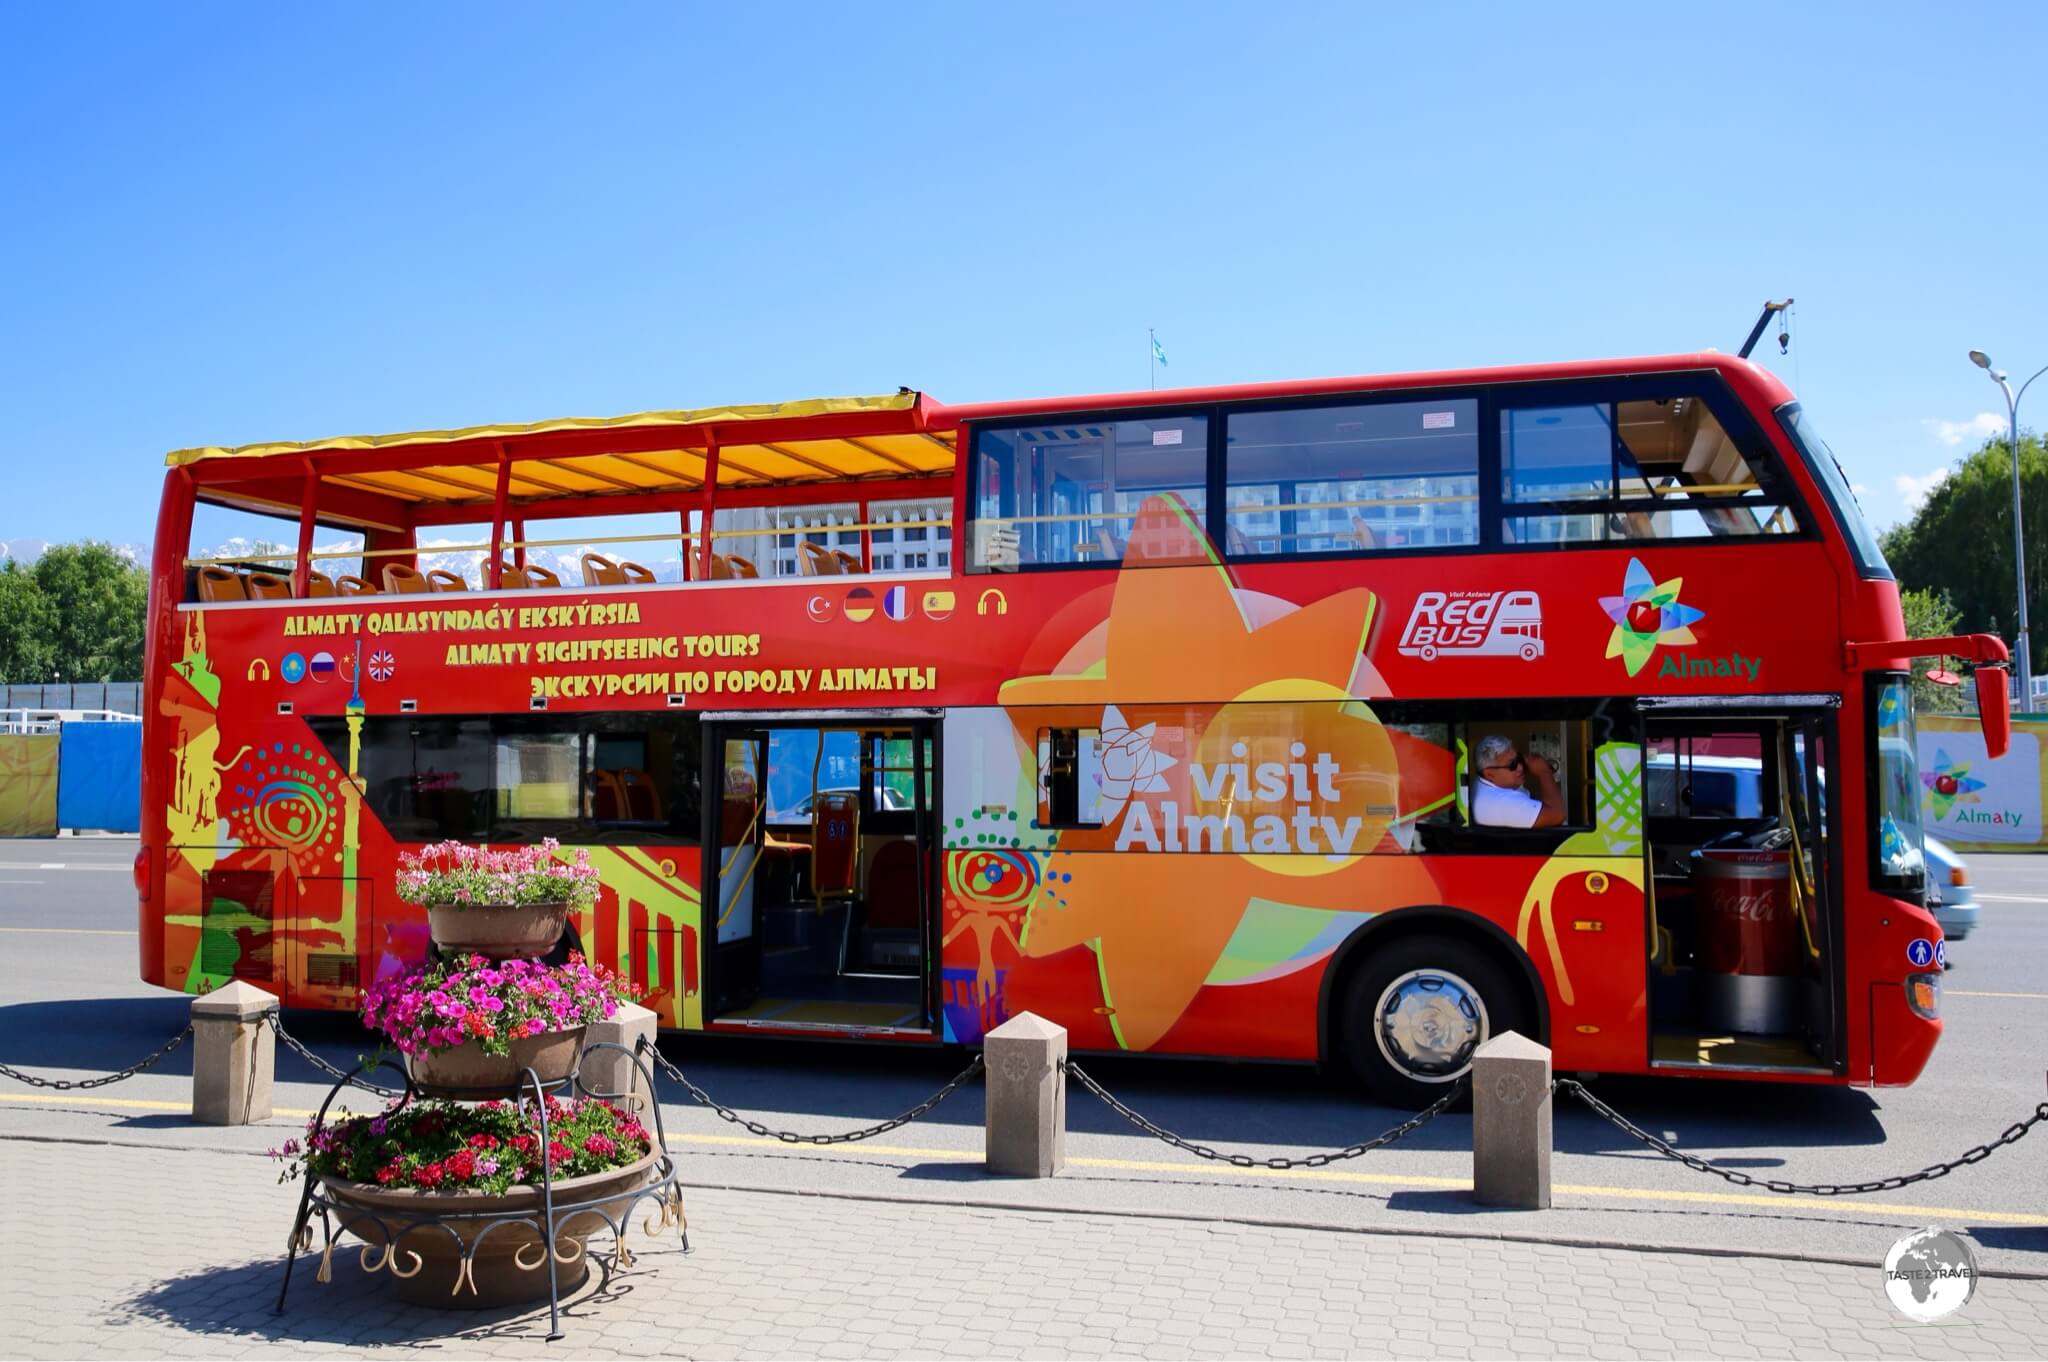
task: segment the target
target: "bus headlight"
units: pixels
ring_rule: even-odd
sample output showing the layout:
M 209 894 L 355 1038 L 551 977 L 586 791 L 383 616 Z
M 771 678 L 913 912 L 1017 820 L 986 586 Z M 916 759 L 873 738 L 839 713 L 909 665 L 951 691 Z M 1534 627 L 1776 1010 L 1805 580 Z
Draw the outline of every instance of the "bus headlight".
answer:
M 1910 1008 L 1920 1017 L 1930 1020 L 1939 1020 L 1941 989 L 1940 975 L 1931 973 L 1915 973 L 1907 976 L 1905 983 L 1906 999 Z

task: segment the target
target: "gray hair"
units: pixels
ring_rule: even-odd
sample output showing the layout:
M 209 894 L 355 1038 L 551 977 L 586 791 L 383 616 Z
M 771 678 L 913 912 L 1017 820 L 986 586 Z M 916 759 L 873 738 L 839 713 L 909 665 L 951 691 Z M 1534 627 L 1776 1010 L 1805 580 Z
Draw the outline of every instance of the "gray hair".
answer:
M 1501 764 L 1500 759 L 1514 750 L 1514 745 L 1507 737 L 1497 734 L 1490 734 L 1481 738 L 1474 748 L 1477 766 L 1481 770 Z

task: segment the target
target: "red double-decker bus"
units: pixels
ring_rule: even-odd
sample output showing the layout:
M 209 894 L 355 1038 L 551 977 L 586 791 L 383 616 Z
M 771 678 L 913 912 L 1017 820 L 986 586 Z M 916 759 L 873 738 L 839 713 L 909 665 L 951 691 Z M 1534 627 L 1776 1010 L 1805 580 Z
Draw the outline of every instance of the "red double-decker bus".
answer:
M 1940 932 L 1924 908 L 1908 658 L 1937 651 L 1978 661 L 1988 742 L 2004 744 L 2004 646 L 1990 636 L 1907 641 L 1895 586 L 1834 459 L 1786 388 L 1747 361 L 1700 355 L 943 407 L 920 393 L 172 453 L 153 559 L 140 893 L 142 977 L 191 992 L 246 978 L 297 1007 L 352 1007 L 370 980 L 417 965 L 429 946 L 422 915 L 393 893 L 400 851 L 444 839 L 588 849 L 605 889 L 574 927 L 583 950 L 634 979 L 668 1027 L 964 1044 L 1027 1009 L 1068 1027 L 1074 1048 L 1338 1063 L 1395 1102 L 1432 1099 L 1488 1036 L 1511 1028 L 1546 1040 L 1560 1069 L 1899 1084 L 1918 1075 L 1939 1036 Z M 276 547 L 216 549 L 194 532 L 196 506 L 275 516 Z

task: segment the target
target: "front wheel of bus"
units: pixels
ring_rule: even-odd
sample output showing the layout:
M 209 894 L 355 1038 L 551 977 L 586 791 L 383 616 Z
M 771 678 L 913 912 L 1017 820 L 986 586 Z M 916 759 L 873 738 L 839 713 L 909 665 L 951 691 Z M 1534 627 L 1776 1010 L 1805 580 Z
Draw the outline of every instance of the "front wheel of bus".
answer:
M 1506 967 L 1488 952 L 1445 937 L 1411 937 L 1378 948 L 1352 976 L 1346 994 L 1343 1031 L 1347 1059 L 1363 1085 L 1377 1098 L 1390 1105 L 1417 1110 L 1434 1102 L 1469 1069 L 1473 1053 L 1487 1038 L 1511 1029 L 1530 1034 L 1526 1005 Z

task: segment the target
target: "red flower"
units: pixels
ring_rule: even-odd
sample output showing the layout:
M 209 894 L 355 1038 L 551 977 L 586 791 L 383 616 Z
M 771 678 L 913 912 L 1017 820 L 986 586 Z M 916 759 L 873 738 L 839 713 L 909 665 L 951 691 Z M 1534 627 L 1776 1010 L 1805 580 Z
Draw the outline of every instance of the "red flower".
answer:
M 444 1179 L 445 1173 L 441 1163 L 435 1162 L 420 1166 L 413 1174 L 414 1183 L 420 1187 L 430 1189 L 438 1186 Z
M 474 1176 L 476 1169 L 476 1159 L 473 1152 L 466 1148 L 453 1153 L 445 1162 L 445 1170 L 451 1178 L 458 1181 L 466 1181 Z
M 548 1155 L 550 1167 L 557 1163 L 565 1162 L 572 1158 L 574 1151 L 566 1144 L 557 1140 L 551 1140 L 548 1147 Z
M 530 1134 L 520 1134 L 512 1137 L 510 1142 L 513 1148 L 521 1154 L 530 1154 L 536 1146 L 537 1142 L 534 1136 Z
M 404 1175 L 404 1171 L 400 1163 L 394 1162 L 378 1170 L 375 1175 L 377 1182 L 381 1185 L 389 1185 L 402 1179 Z
M 486 1133 L 479 1133 L 469 1137 L 467 1143 L 471 1148 L 486 1151 L 499 1148 L 501 1142 L 496 1136 Z

